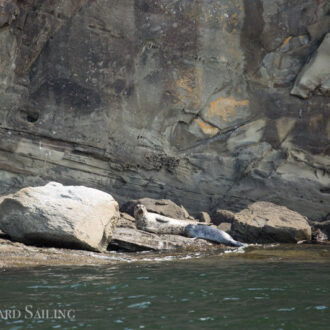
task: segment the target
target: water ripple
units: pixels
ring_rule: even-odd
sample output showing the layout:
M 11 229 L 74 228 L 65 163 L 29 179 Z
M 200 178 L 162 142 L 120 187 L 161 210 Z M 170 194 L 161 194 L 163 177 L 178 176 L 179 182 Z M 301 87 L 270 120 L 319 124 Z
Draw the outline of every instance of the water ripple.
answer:
M 292 308 L 283 308 L 277 309 L 277 311 L 282 312 L 288 312 L 296 310 L 295 309 L 295 307 L 290 307 Z
M 138 303 L 129 305 L 129 306 L 126 307 L 128 308 L 139 308 L 141 309 L 148 308 L 151 303 L 152 302 L 146 301 L 144 302 Z

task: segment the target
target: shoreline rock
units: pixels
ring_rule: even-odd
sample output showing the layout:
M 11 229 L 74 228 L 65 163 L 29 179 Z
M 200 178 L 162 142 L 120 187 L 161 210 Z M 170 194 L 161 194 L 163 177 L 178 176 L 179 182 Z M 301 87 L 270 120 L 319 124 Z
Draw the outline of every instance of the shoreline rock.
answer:
M 236 240 L 241 240 L 248 243 L 296 243 L 300 241 L 311 241 L 311 228 L 308 222 L 308 219 L 300 214 L 285 207 L 268 202 L 255 202 L 245 209 L 237 213 L 233 213 L 225 210 L 217 210 L 215 214 L 216 216 L 216 220 L 220 222 L 219 225 L 222 223 L 227 223 L 231 224 L 230 233 Z
M 60 266 L 60 267 L 67 266 L 112 266 L 119 263 L 136 262 L 149 262 L 154 260 L 158 262 L 163 257 L 165 261 L 169 257 L 173 259 L 187 258 L 187 256 L 200 256 L 201 252 L 207 254 L 220 253 L 227 251 L 235 250 L 234 248 L 226 247 L 222 245 L 209 244 L 205 241 L 199 240 L 201 244 L 196 245 L 182 249 L 177 249 L 168 251 L 162 250 L 163 251 L 143 250 L 134 252 L 105 251 L 96 253 L 92 251 L 67 249 L 68 248 L 40 247 L 32 246 L 17 242 L 11 241 L 8 237 L 4 238 L 0 236 L 0 271 L 12 268 L 25 268 L 51 266 L 51 267 Z M 198 250 L 193 247 L 198 245 Z
M 311 234 L 311 228 L 305 217 L 284 207 L 266 202 L 256 202 L 240 212 L 236 213 L 226 210 L 217 210 L 212 214 L 212 218 L 205 212 L 200 212 L 198 218 L 206 222 L 199 222 L 191 217 L 183 206 L 179 206 L 170 200 L 140 199 L 151 209 L 159 212 L 154 214 L 160 218 L 175 220 L 182 232 L 150 232 L 138 226 L 134 217 L 127 213 L 118 211 L 118 204 L 110 195 L 97 190 L 81 186 L 72 186 L 66 187 L 60 184 L 52 182 L 43 187 L 25 188 L 14 194 L 0 197 L 0 231 L 0 239 L 10 239 L 41 247 L 50 246 L 67 249 L 71 248 L 101 252 L 107 250 L 131 252 L 149 251 L 168 252 L 174 253 L 178 251 L 202 251 L 222 248 L 217 243 L 209 241 L 207 237 L 196 235 L 192 239 L 185 228 L 206 227 L 232 236 L 235 240 L 250 243 L 290 243 L 304 242 L 326 244 L 327 239 L 322 231 L 326 232 L 328 222 L 310 224 L 313 228 L 313 242 Z M 121 209 L 131 212 L 137 201 L 129 201 Z M 171 218 L 163 214 L 180 216 L 182 220 Z M 85 238 L 91 241 L 82 241 L 83 228 L 85 232 Z M 78 245 L 76 236 L 77 230 L 81 236 Z M 101 229 L 94 224 L 102 223 Z M 95 235 L 99 237 L 95 244 Z M 63 234 L 57 237 L 56 232 Z M 100 203 L 96 200 L 100 197 Z M 103 221 L 105 218 L 109 223 Z
M 97 251 L 102 251 L 106 250 L 119 217 L 119 209 L 118 204 L 111 195 L 98 190 L 81 186 L 64 186 L 58 183 L 50 182 L 46 186 L 25 188 L 12 195 L 4 196 L 0 205 L 0 229 L 11 237 L 13 240 L 29 244 L 44 246 L 64 247 Z
M 146 263 L 164 261 L 185 259 L 190 258 L 201 258 L 211 256 L 219 256 L 219 261 L 234 258 L 244 258 L 245 262 L 265 261 L 270 260 L 273 262 L 277 260 L 281 262 L 291 260 L 306 262 L 307 259 L 313 262 L 319 260 L 323 262 L 329 258 L 330 250 L 329 244 L 318 244 L 320 248 L 315 249 L 315 244 L 271 244 L 267 245 L 251 246 L 242 253 L 226 253 L 230 251 L 235 252 L 236 248 L 226 247 L 218 244 L 202 250 L 192 250 L 148 251 L 132 253 L 133 252 L 126 253 L 111 251 L 99 253 L 81 250 L 75 250 L 56 248 L 45 248 L 30 246 L 17 242 L 13 242 L 7 238 L 0 237 L 0 271 L 19 268 L 52 267 L 111 266 L 117 265 L 130 262 L 139 262 Z
M 203 239 L 194 239 L 178 235 L 162 234 L 158 235 L 137 229 L 135 219 L 127 213 L 120 213 L 120 217 L 115 228 L 107 251 L 100 252 L 96 253 L 83 250 L 74 250 L 66 248 L 56 247 L 39 247 L 28 245 L 18 242 L 13 242 L 7 234 L 0 231 L 0 269 L 48 266 L 89 266 L 112 265 L 124 262 L 148 262 L 157 261 L 168 258 L 175 259 L 204 255 L 209 256 L 215 253 L 223 256 L 223 258 L 230 256 L 242 256 L 242 254 L 226 254 L 225 251 L 235 251 L 235 248 L 209 242 Z M 274 251 L 274 244 L 267 245 L 251 246 L 244 253 L 246 260 L 258 258 L 267 260 L 266 256 L 281 256 L 282 251 L 287 251 L 305 249 L 302 245 L 278 244 Z M 235 225 L 237 214 L 220 211 L 217 216 L 225 215 L 222 219 L 230 222 L 222 222 L 218 225 L 224 228 L 229 224 L 228 231 Z M 328 246 L 330 242 L 324 241 L 313 241 L 309 240 L 304 242 L 304 246 L 311 244 L 315 245 Z M 286 252 L 290 257 L 292 253 L 300 258 L 305 252 Z M 318 222 L 314 228 L 314 234 L 319 231 L 315 228 L 319 225 Z M 257 211 L 254 216 L 260 215 Z M 324 221 L 324 227 L 328 223 Z M 322 249 L 321 253 L 326 253 Z M 251 209 L 256 210 L 255 206 Z M 279 206 L 271 206 L 280 208 Z

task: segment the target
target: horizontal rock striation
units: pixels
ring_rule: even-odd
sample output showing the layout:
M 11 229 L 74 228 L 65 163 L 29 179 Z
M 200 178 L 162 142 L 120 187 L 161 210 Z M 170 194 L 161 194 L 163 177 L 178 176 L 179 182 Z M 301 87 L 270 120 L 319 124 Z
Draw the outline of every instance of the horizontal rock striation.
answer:
M 41 185 L 51 180 L 67 184 L 80 184 L 109 192 L 120 202 L 144 197 L 170 199 L 185 206 L 190 213 L 220 208 L 238 212 L 257 200 L 264 200 L 286 206 L 314 220 L 323 220 L 329 212 L 330 198 L 330 100 L 327 92 L 328 80 L 319 76 L 322 86 L 310 88 L 306 100 L 289 94 L 313 54 L 324 54 L 322 42 L 329 31 L 329 0 L 223 0 L 219 1 L 163 0 L 93 0 L 46 0 L 0 0 L 0 194 L 8 194 L 24 187 Z M 324 59 L 318 72 L 324 73 L 329 62 Z

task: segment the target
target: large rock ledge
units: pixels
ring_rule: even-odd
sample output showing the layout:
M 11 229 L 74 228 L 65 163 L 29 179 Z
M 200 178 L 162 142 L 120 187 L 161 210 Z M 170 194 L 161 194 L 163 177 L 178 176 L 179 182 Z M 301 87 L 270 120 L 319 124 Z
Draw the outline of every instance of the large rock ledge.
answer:
M 170 257 L 172 259 L 186 259 L 188 254 L 192 257 L 197 255 L 201 257 L 201 252 L 205 254 L 216 253 L 224 253 L 225 251 L 234 250 L 234 248 L 228 247 L 221 245 L 209 244 L 206 242 L 202 247 L 198 249 L 162 251 L 149 251 L 145 252 L 129 253 L 114 251 L 106 251 L 99 253 L 90 251 L 56 248 L 28 246 L 22 243 L 11 241 L 8 236 L 0 232 L 0 269 L 48 266 L 91 266 L 112 265 L 120 263 L 135 262 L 143 262 L 158 261 L 162 259 L 166 260 Z M 127 245 L 132 248 L 131 244 Z
M 0 234 L 0 268 L 23 267 L 50 266 L 81 265 L 79 266 L 88 265 L 100 265 L 109 263 L 113 261 L 108 253 L 96 253 L 87 251 L 56 248 L 45 248 L 25 245 L 25 244 L 9 240 L 7 236 Z
M 121 253 L 110 251 L 98 253 L 88 251 L 53 248 L 43 248 L 23 245 L 25 244 L 10 241 L 7 237 L 0 233 L 0 271 L 12 268 L 24 268 L 52 266 L 112 266 L 131 262 L 146 263 L 173 260 L 184 260 L 188 258 L 214 256 L 220 257 L 219 262 L 228 258 L 239 258 L 246 262 L 250 261 L 255 262 L 256 260 L 263 261 L 269 260 L 304 262 L 308 261 L 313 262 L 328 260 L 330 253 L 330 246 L 322 246 L 321 250 L 312 245 L 284 245 L 251 246 L 242 253 L 225 253 L 234 248 L 219 246 L 215 249 L 204 250 L 204 252 L 198 253 L 188 251 L 153 252 L 133 253 Z
M 184 250 L 195 251 L 206 250 L 217 246 L 217 245 L 202 239 L 198 239 L 190 238 L 178 235 L 164 234 L 156 234 L 137 229 L 135 219 L 128 214 L 122 212 L 121 217 L 113 234 L 113 238 L 110 244 L 110 249 L 116 249 L 135 252 L 136 251 L 153 250 L 157 251 L 162 250 Z

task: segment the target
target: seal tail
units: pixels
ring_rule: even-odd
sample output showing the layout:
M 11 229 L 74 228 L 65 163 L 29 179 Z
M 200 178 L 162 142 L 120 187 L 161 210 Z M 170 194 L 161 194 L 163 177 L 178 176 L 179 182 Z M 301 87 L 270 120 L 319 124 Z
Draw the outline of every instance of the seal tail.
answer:
M 248 244 L 233 240 L 232 242 L 231 242 L 233 246 L 238 247 L 244 247 L 248 246 Z

